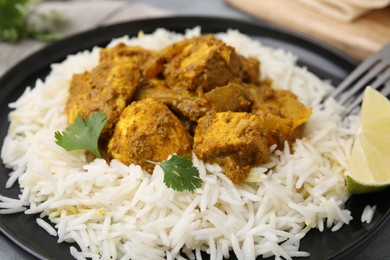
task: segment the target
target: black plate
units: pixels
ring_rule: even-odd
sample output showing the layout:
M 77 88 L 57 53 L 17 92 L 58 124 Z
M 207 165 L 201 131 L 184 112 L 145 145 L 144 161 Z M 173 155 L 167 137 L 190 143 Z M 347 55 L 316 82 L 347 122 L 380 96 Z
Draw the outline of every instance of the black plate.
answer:
M 156 28 L 161 27 L 178 32 L 183 32 L 187 28 L 191 28 L 200 25 L 203 33 L 213 33 L 225 31 L 229 28 L 237 29 L 266 45 L 283 48 L 291 51 L 299 57 L 299 65 L 304 66 L 321 78 L 330 80 L 336 85 L 357 65 L 354 61 L 343 54 L 328 46 L 298 34 L 264 23 L 249 23 L 230 19 L 220 18 L 192 17 L 172 17 L 128 22 L 100 28 L 68 38 L 50 45 L 19 63 L 4 75 L 0 80 L 0 147 L 1 147 L 9 125 L 7 118 L 9 112 L 8 103 L 16 100 L 28 85 L 33 85 L 37 78 L 43 78 L 48 74 L 51 63 L 60 62 L 69 54 L 75 53 L 81 50 L 88 49 L 95 45 L 104 46 L 113 38 L 125 35 L 136 36 L 139 30 L 149 33 L 153 32 Z M 311 253 L 311 257 L 306 259 L 322 259 L 326 258 L 339 259 L 355 254 L 382 228 L 389 218 L 390 214 L 389 208 L 390 200 L 385 198 L 389 198 L 390 190 L 380 193 L 363 196 L 352 196 L 347 203 L 347 207 L 351 210 L 354 219 L 349 225 L 334 233 L 329 231 L 320 232 L 316 230 L 311 230 L 302 241 L 300 249 Z M 56 244 L 56 238 L 49 235 L 35 223 L 36 216 L 30 216 L 23 214 L 15 214 L 13 215 L 0 215 L 0 228 L 3 233 L 22 248 L 38 258 L 61 259 L 70 259 L 69 244 Z M 4 188 L 9 170 L 1 163 L 0 168 L 0 194 L 16 197 L 20 189 L 16 186 L 9 190 Z M 373 220 L 369 225 L 360 223 L 361 213 L 367 204 L 378 206 Z

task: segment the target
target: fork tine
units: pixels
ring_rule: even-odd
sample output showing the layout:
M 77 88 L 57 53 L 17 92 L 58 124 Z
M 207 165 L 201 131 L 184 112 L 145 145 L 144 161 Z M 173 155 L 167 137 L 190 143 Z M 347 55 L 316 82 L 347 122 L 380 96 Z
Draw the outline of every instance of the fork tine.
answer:
M 358 95 L 351 104 L 347 107 L 345 109 L 341 114 L 342 117 L 344 117 L 348 115 L 352 112 L 357 108 L 358 108 L 361 103 L 363 99 L 363 95 L 359 95 L 359 97 Z
M 368 70 L 373 65 L 377 62 L 377 55 L 375 54 L 369 58 L 361 64 L 341 83 L 331 95 L 331 96 L 336 97 L 345 91 L 357 78 Z
M 345 110 L 341 113 L 343 118 L 358 109 L 362 102 L 363 98 L 364 88 L 368 85 L 375 89 L 381 89 L 381 93 L 386 96 L 390 96 L 390 41 L 379 51 L 371 56 L 358 66 L 335 90 L 330 96 L 336 99 L 341 104 L 345 106 Z
M 386 71 L 377 77 L 376 79 L 371 85 L 372 88 L 377 89 L 382 85 L 388 81 L 389 79 L 390 81 L 390 70 L 388 70 Z
M 387 97 L 390 95 L 390 80 L 386 82 L 385 86 L 381 92 L 381 93 Z
M 347 100 L 348 100 L 353 97 L 369 83 L 373 78 L 385 69 L 388 65 L 385 61 L 380 61 L 359 80 L 357 81 L 351 89 L 346 91 L 340 98 L 339 102 L 342 104 L 345 104 Z M 383 84 L 384 80 L 383 82 L 379 85 Z
M 390 93 L 390 70 L 386 70 L 383 74 L 379 75 L 376 79 L 370 86 L 375 89 L 377 89 L 385 83 L 386 83 L 384 88 L 380 91 L 383 95 L 388 96 Z M 363 99 L 363 95 L 361 94 L 354 99 L 352 103 L 348 105 L 344 111 L 343 110 L 342 116 L 345 116 L 349 114 L 354 111 L 357 107 L 359 107 Z
M 341 83 L 331 95 L 334 98 L 338 96 L 346 90 L 352 83 L 358 79 L 360 75 L 362 75 L 367 71 L 380 59 L 387 62 L 389 65 L 390 55 L 390 42 L 389 42 L 380 50 L 376 53 L 372 55 L 362 63 Z

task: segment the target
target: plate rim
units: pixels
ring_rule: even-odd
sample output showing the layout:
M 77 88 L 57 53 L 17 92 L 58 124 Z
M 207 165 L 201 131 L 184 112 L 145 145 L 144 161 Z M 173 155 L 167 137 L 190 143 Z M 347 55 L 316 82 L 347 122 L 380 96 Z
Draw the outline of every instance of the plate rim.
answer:
M 68 55 L 77 52 L 81 50 L 90 49 L 94 46 L 101 44 L 102 40 L 102 36 L 96 37 L 98 31 L 103 34 L 112 31 L 117 27 L 131 24 L 144 23 L 149 23 L 164 24 L 168 21 L 171 22 L 183 20 L 194 21 L 212 21 L 220 23 L 225 22 L 254 27 L 263 27 L 269 30 L 284 34 L 292 37 L 300 41 L 304 41 L 316 47 L 324 50 L 351 65 L 352 67 L 357 65 L 357 61 L 348 55 L 332 46 L 319 40 L 314 39 L 304 34 L 282 27 L 262 21 L 256 20 L 250 21 L 228 17 L 194 15 L 196 16 L 174 16 L 140 19 L 127 21 L 99 27 L 75 34 L 58 41 L 45 46 L 39 50 L 29 55 L 18 62 L 6 71 L 0 79 L 0 87 L 4 84 L 12 84 L 8 81 L 13 79 L 15 72 L 19 71 L 37 59 L 48 54 L 52 55 L 49 60 L 57 59 L 56 60 L 65 58 Z M 376 225 L 371 228 L 367 234 L 358 238 L 351 244 L 342 248 L 330 256 L 330 258 L 340 259 L 363 245 L 380 231 L 387 223 L 390 218 L 390 210 L 387 210 L 383 215 Z M 0 231 L 14 243 L 32 255 L 39 258 L 44 256 L 36 252 L 35 249 L 25 245 L 12 234 L 11 235 L 7 229 L 0 220 Z M 66 49 L 72 48 L 72 52 L 60 51 L 55 55 L 56 50 L 60 46 L 62 47 L 71 43 L 80 38 L 88 38 L 89 40 L 81 46 L 76 48 L 72 45 Z M 32 75 L 43 67 L 49 66 L 51 63 L 41 62 L 46 65 L 33 68 L 29 75 Z M 9 91 L 0 88 L 0 102 L 2 102 L 1 97 L 6 97 Z M 108 37 L 106 39 L 108 43 L 113 37 Z M 223 26 L 219 25 L 220 31 Z M 160 27 L 156 26 L 154 30 Z M 225 30 L 229 28 L 225 27 Z

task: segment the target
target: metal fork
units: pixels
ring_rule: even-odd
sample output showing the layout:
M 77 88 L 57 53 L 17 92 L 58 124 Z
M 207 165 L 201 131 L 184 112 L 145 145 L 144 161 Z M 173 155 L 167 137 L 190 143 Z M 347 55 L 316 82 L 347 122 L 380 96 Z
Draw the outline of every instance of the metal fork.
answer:
M 336 89 L 331 95 L 333 97 L 341 104 L 346 107 L 343 112 L 343 116 L 347 116 L 356 110 L 362 102 L 364 89 L 369 85 L 373 88 L 376 89 L 386 96 L 390 95 L 390 42 L 382 48 L 382 49 L 371 56 L 359 65 Z

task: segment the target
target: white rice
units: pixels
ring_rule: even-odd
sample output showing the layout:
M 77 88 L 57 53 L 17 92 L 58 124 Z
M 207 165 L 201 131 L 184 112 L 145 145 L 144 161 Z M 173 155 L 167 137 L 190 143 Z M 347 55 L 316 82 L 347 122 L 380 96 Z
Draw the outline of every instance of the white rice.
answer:
M 361 222 L 366 222 L 367 224 L 371 223 L 372 220 L 377 206 L 375 205 L 371 207 L 370 205 L 366 205 L 366 206 L 363 211 L 361 217 Z
M 53 236 L 57 236 L 57 231 L 48 223 L 42 219 L 41 218 L 37 218 L 36 221 L 36 223 L 44 229 L 51 235 Z
M 194 156 L 192 161 L 199 169 L 204 186 L 192 192 L 177 192 L 164 186 L 162 170 L 157 166 L 152 176 L 142 171 L 138 165 L 127 166 L 114 159 L 109 166 L 102 158 L 88 163 L 82 151 L 67 152 L 54 143 L 54 132 L 66 128 L 66 117 L 64 109 L 70 79 L 74 73 L 80 73 L 97 65 L 100 49 L 96 48 L 69 56 L 60 64 L 53 64 L 51 73 L 46 79 L 37 81 L 35 88 L 28 88 L 18 100 L 9 106 L 14 109 L 10 114 L 11 125 L 0 154 L 6 166 L 12 169 L 7 188 L 17 180 L 22 188 L 18 201 L 0 197 L 1 214 L 23 211 L 27 214 L 40 214 L 40 218 L 48 219 L 55 228 L 38 218 L 37 223 L 51 234 L 58 236 L 58 242 L 76 242 L 80 249 L 70 247 L 71 254 L 77 259 L 180 259 L 184 256 L 190 259 L 201 259 L 201 251 L 206 251 L 214 260 L 229 256 L 233 253 L 240 259 L 252 259 L 259 255 L 266 257 L 275 255 L 277 259 L 309 256 L 309 252 L 299 251 L 300 241 L 311 228 L 337 230 L 352 219 L 350 211 L 343 206 L 348 197 L 343 181 L 358 120 L 351 118 L 346 125 L 339 116 L 341 108 L 333 99 L 321 104 L 321 100 L 332 88 L 329 84 L 320 80 L 305 69 L 296 66 L 297 57 L 283 50 L 266 47 L 234 30 L 217 35 L 245 56 L 254 56 L 261 60 L 262 79 L 268 77 L 274 80 L 277 88 L 288 89 L 297 94 L 302 102 L 313 108 L 313 114 L 307 123 L 304 138 L 296 141 L 292 152 L 286 144 L 284 151 L 274 151 L 270 163 L 253 168 L 246 183 L 234 186 L 218 165 L 205 164 Z M 200 29 L 196 28 L 181 35 L 160 29 L 153 34 L 135 38 L 124 37 L 113 41 L 110 46 L 123 42 L 156 50 L 181 39 L 200 34 Z

